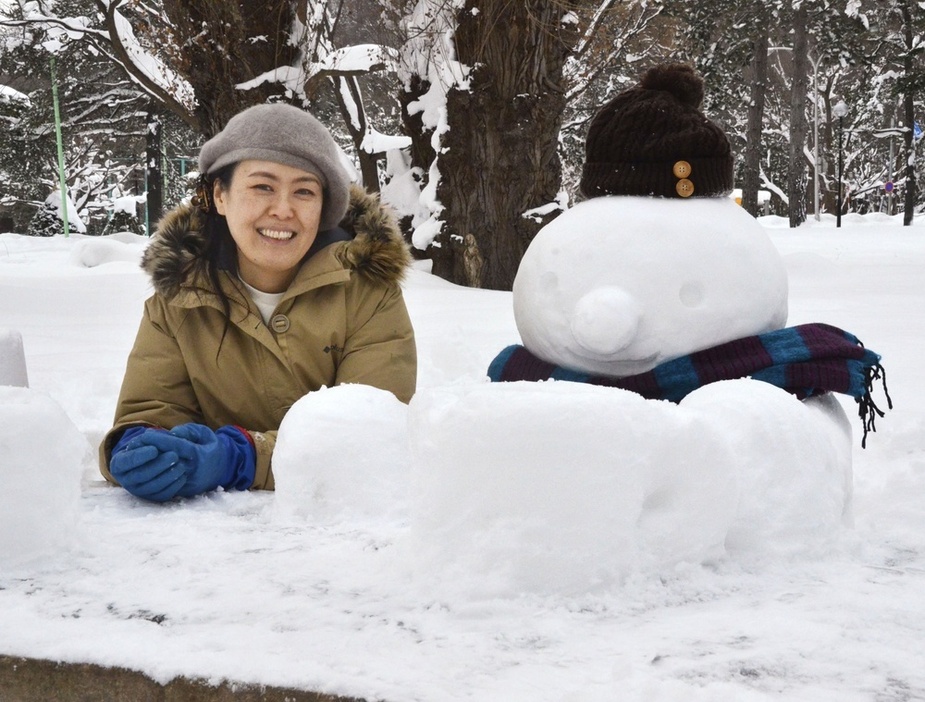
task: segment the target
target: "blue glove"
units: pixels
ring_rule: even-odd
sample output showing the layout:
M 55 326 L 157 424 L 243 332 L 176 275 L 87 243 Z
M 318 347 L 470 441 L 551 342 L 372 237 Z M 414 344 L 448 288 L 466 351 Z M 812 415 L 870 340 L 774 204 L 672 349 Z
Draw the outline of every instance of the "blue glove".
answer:
M 156 432 L 146 433 L 139 439 L 165 455 L 176 454 L 178 464 L 185 474 L 185 483 L 178 488 L 176 495 L 190 497 L 214 490 L 220 486 L 226 489 L 245 490 L 253 484 L 256 466 L 256 452 L 244 432 L 232 426 L 225 426 L 215 431 L 201 424 L 187 423 L 176 427 L 168 432 Z
M 178 455 L 172 451 L 162 451 L 156 447 L 148 444 L 144 438 L 150 434 L 163 434 L 163 430 L 140 427 L 134 427 L 126 431 L 115 445 L 110 460 L 110 472 L 123 488 L 135 496 L 154 501 L 162 502 L 174 498 L 187 482 L 186 472 L 179 462 Z

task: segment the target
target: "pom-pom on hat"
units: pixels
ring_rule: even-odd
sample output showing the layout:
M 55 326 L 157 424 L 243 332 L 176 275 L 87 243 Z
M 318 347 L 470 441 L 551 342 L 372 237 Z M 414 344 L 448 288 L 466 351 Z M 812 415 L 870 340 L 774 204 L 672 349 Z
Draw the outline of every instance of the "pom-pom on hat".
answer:
M 290 105 L 279 103 L 252 106 L 232 117 L 222 131 L 204 144 L 199 153 L 199 169 L 202 174 L 211 174 L 228 165 L 245 160 L 259 160 L 270 161 L 307 171 L 319 177 L 325 191 L 319 230 L 335 228 L 343 218 L 348 207 L 350 180 L 340 161 L 339 149 L 329 131 L 312 114 Z
M 703 95 L 703 80 L 686 64 L 675 63 L 655 66 L 646 72 L 638 85 L 623 92 L 604 105 L 591 122 L 586 141 L 586 156 L 580 188 L 584 196 L 633 195 L 684 198 L 692 196 L 723 196 L 731 192 L 733 185 L 733 159 L 729 142 L 724 132 L 700 111 Z

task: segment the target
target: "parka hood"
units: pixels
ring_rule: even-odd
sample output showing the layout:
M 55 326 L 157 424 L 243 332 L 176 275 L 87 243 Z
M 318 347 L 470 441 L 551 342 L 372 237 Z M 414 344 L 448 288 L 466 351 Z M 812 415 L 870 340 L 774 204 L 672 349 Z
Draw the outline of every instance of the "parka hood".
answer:
M 345 233 L 337 255 L 343 266 L 381 284 L 396 284 L 401 281 L 411 261 L 409 250 L 402 236 L 393 212 L 382 204 L 378 197 L 355 185 L 351 187 L 349 207 L 340 227 Z M 206 271 L 206 260 L 204 256 L 207 240 L 204 229 L 205 215 L 192 204 L 184 204 L 167 213 L 159 223 L 156 233 L 142 257 L 141 266 L 151 277 L 156 292 L 169 299 L 174 298 L 183 286 Z

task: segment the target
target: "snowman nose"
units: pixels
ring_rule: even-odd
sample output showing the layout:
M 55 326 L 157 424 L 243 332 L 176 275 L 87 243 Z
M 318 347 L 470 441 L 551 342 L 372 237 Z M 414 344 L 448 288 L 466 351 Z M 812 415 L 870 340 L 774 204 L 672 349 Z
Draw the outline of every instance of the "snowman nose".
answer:
M 570 326 L 572 334 L 576 342 L 587 351 L 596 355 L 611 356 L 629 345 L 636 335 L 641 316 L 639 307 L 634 298 L 623 289 L 615 287 L 601 287 L 590 291 L 577 301 Z

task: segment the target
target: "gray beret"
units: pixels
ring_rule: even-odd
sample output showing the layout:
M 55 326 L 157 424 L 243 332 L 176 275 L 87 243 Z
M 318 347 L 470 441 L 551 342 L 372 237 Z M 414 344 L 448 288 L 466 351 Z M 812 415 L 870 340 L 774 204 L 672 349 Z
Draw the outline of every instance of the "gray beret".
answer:
M 244 110 L 230 119 L 222 131 L 204 144 L 199 153 L 199 171 L 204 174 L 213 173 L 225 166 L 244 160 L 258 160 L 271 161 L 313 173 L 321 179 L 324 189 L 324 200 L 319 229 L 324 230 L 336 227 L 343 218 L 348 207 L 350 180 L 340 161 L 339 150 L 329 131 L 311 114 L 291 105 L 278 103 L 257 105 Z

